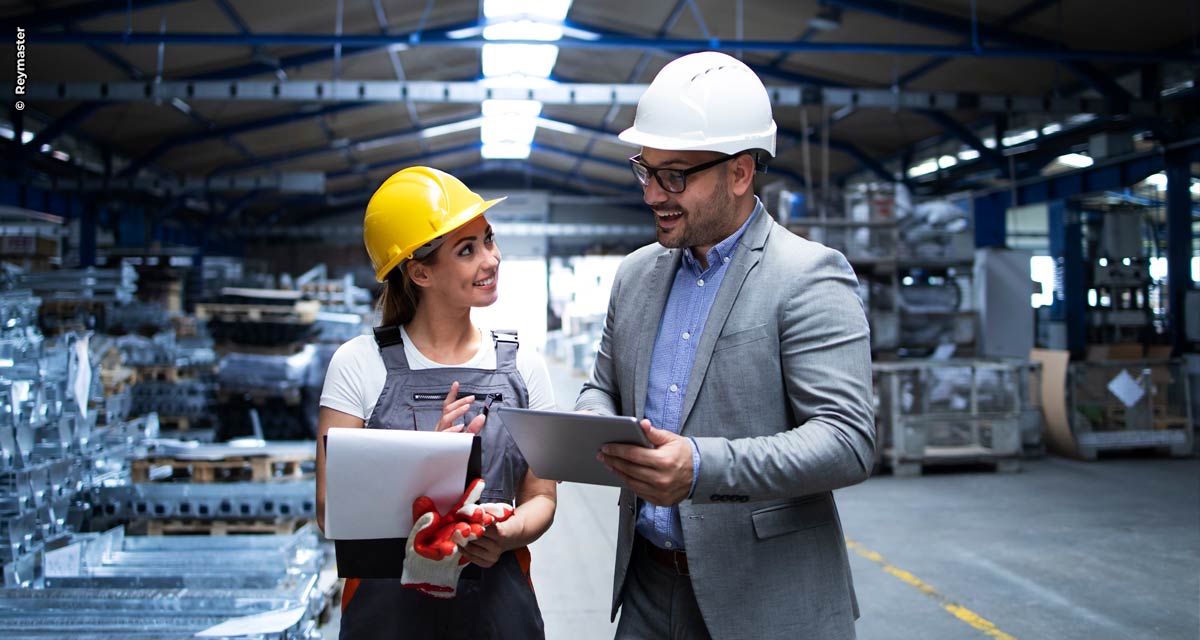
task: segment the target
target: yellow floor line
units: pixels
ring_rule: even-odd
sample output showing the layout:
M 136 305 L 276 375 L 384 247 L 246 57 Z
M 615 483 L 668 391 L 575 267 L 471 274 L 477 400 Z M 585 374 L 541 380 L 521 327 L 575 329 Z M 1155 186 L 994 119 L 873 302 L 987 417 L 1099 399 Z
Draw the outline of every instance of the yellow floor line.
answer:
M 968 609 L 950 600 L 931 586 L 910 573 L 890 564 L 879 554 L 864 547 L 860 544 L 847 538 L 846 543 L 848 548 L 864 558 L 878 564 L 887 573 L 915 588 L 923 594 L 936 600 L 941 607 L 955 617 L 992 638 L 999 640 L 1016 640 L 1014 637 L 1000 630 L 991 622 Z

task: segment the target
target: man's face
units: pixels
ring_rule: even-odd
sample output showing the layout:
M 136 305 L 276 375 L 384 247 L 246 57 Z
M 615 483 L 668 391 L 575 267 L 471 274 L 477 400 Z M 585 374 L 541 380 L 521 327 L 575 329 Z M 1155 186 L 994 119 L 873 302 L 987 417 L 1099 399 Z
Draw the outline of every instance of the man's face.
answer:
M 723 163 L 687 176 L 685 190 L 681 193 L 668 193 L 653 177 L 643 189 L 645 202 L 655 214 L 657 241 L 667 248 L 711 247 L 736 231 L 734 216 L 734 200 L 727 187 L 729 163 Z M 655 169 L 675 169 L 684 170 L 723 157 L 723 154 L 707 151 L 672 151 L 642 148 L 641 159 L 644 164 Z

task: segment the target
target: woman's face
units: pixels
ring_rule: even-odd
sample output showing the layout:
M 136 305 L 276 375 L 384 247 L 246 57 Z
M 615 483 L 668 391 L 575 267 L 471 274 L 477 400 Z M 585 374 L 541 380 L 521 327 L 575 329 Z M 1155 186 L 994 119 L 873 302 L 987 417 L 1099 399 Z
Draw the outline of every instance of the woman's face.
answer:
M 448 235 L 442 245 L 437 248 L 438 256 L 436 262 L 428 267 L 433 278 L 428 292 L 443 298 L 451 304 L 478 307 L 488 306 L 496 302 L 498 295 L 498 277 L 501 253 L 494 239 L 491 226 L 484 216 L 480 215 Z

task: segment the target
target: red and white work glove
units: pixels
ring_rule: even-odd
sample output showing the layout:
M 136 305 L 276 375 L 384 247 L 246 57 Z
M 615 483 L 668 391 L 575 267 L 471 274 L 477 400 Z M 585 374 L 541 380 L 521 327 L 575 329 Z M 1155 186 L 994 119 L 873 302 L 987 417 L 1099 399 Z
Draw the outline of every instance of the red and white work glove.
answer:
M 418 497 L 413 504 L 414 524 L 407 541 L 402 577 L 402 586 L 416 589 L 429 596 L 440 598 L 454 598 L 461 570 L 470 561 L 462 555 L 462 547 L 482 536 L 487 527 L 512 517 L 513 509 L 510 505 L 500 503 L 476 504 L 484 488 L 483 479 L 474 479 L 458 503 L 443 515 L 437 513 L 433 500 L 426 496 Z

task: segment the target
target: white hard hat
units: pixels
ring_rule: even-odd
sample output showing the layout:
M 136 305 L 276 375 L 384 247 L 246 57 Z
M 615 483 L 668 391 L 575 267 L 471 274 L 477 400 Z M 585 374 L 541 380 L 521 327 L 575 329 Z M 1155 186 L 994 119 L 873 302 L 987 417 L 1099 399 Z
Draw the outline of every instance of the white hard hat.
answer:
M 619 134 L 620 140 L 639 146 L 667 150 L 705 150 L 731 154 L 742 151 L 760 149 L 774 157 L 776 146 L 776 125 L 772 117 L 771 104 L 766 89 L 755 73 L 740 60 L 719 52 L 708 51 L 681 56 L 662 68 L 639 101 L 633 126 Z

